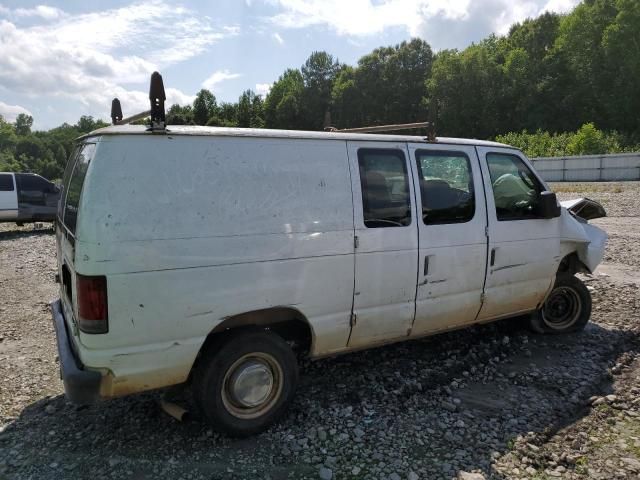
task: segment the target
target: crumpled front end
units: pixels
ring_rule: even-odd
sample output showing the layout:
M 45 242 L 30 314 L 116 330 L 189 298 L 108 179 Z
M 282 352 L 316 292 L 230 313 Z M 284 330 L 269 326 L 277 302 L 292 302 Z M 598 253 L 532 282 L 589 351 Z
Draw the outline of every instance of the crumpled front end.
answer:
M 604 208 L 598 203 L 589 199 L 583 198 L 559 203 L 563 206 L 560 220 L 561 224 L 561 252 L 563 257 L 573 252 L 577 253 L 579 259 L 589 272 L 593 272 L 603 259 L 606 243 L 608 236 L 604 230 L 588 223 L 589 220 L 606 216 Z

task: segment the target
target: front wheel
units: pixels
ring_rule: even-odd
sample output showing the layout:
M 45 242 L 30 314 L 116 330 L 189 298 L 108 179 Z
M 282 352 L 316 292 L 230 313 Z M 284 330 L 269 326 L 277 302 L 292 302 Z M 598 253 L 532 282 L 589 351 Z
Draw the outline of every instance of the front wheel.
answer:
M 194 400 L 207 421 L 218 430 L 233 436 L 248 436 L 264 430 L 279 418 L 292 400 L 298 380 L 298 367 L 295 355 L 287 343 L 277 334 L 265 330 L 232 334 L 219 348 L 205 353 L 194 377 Z
M 531 314 L 530 325 L 535 332 L 557 334 L 575 332 L 584 329 L 590 318 L 592 306 L 592 299 L 589 291 L 582 281 L 572 275 L 558 274 L 553 288 L 541 309 Z

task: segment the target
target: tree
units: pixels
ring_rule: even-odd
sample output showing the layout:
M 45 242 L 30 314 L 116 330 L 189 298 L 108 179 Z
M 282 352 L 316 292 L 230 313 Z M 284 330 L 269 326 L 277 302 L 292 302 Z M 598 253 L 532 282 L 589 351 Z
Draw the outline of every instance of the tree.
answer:
M 31 128 L 33 124 L 33 117 L 23 113 L 17 115 L 15 122 L 15 130 L 17 135 L 21 136 L 25 136 L 31 134 Z
M 479 138 L 493 137 L 497 134 L 500 114 L 500 105 L 504 82 L 502 70 L 490 55 L 488 50 L 483 45 L 473 45 L 462 52 L 447 50 L 439 52 L 434 62 L 431 77 L 427 82 L 429 97 L 437 103 L 438 114 L 437 123 L 438 134 Z
M 610 73 L 604 95 L 609 126 L 622 127 L 626 130 L 640 132 L 640 82 L 630 79 L 635 79 L 640 71 L 640 3 L 636 0 L 617 0 L 616 5 L 618 11 L 613 21 L 604 29 L 602 41 L 604 60 L 604 69 Z
M 97 129 L 105 127 L 109 125 L 109 124 L 101 120 L 96 120 L 91 116 L 81 116 L 79 120 L 76 125 L 76 128 L 82 133 L 87 133 Z
M 322 130 L 324 121 L 325 112 L 329 110 L 331 99 L 331 92 L 333 83 L 340 66 L 333 56 L 323 51 L 316 51 L 311 54 L 302 67 L 301 71 L 304 87 L 302 102 L 303 117 L 302 118 L 302 127 L 311 130 Z
M 192 107 L 189 105 L 183 107 L 177 104 L 173 104 L 169 109 L 166 115 L 166 121 L 167 125 L 190 125 L 194 124 L 194 116 Z
M 217 112 L 216 98 L 208 89 L 201 89 L 198 93 L 193 103 L 193 119 L 196 125 L 206 125 L 209 118 L 215 116 Z
M 304 88 L 304 82 L 300 70 L 288 69 L 284 73 L 273 85 L 264 103 L 264 113 L 265 123 L 268 128 L 302 129 L 302 100 Z

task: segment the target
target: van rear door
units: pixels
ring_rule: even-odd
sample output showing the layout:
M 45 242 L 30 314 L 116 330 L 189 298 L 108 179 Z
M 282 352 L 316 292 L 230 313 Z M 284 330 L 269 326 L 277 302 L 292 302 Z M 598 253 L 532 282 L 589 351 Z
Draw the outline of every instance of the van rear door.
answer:
M 18 212 L 17 194 L 14 177 L 13 173 L 0 173 L 0 221 L 11 221 L 17 218 Z
M 75 336 L 77 332 L 77 327 L 75 323 L 75 285 L 76 281 L 74 265 L 75 261 L 75 250 L 76 228 L 79 210 L 80 198 L 85 178 L 89 165 L 95 154 L 96 143 L 84 143 L 77 148 L 70 158 L 65 171 L 60 201 L 58 206 L 57 223 L 57 244 L 58 264 L 61 289 L 60 294 L 64 315 Z
M 418 254 L 418 238 L 416 214 L 413 202 L 414 196 L 406 144 L 388 142 L 348 142 L 348 153 L 351 170 L 356 242 L 355 257 L 355 285 L 352 324 L 349 347 L 368 346 L 409 335 L 414 317 Z

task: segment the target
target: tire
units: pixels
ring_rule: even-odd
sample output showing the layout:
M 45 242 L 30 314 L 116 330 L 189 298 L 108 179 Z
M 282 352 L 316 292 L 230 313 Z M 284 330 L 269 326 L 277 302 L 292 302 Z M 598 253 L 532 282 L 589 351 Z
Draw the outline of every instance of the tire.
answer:
M 589 291 L 582 281 L 572 275 L 558 274 L 553 288 L 542 307 L 531 315 L 530 324 L 531 329 L 538 333 L 551 334 L 559 334 L 575 332 L 583 330 L 590 318 L 592 307 L 592 299 Z
M 292 400 L 298 381 L 298 364 L 294 353 L 288 344 L 277 334 L 267 331 L 245 331 L 232 334 L 225 340 L 206 352 L 194 375 L 193 382 L 193 393 L 195 402 L 204 419 L 216 429 L 231 436 L 244 437 L 258 433 L 266 429 L 282 415 Z

